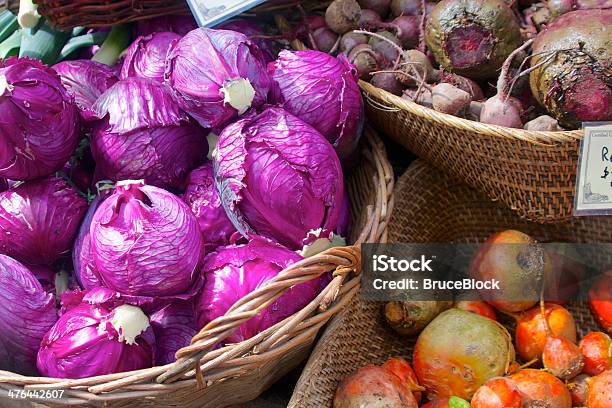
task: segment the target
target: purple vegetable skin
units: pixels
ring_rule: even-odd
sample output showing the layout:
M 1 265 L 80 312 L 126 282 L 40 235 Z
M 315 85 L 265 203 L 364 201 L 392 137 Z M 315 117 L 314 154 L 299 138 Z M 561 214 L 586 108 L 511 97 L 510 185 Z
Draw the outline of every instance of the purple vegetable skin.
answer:
M 71 304 L 57 322 L 43 338 L 37 358 L 37 367 L 42 375 L 57 378 L 82 378 L 152 367 L 155 363 L 155 338 L 147 316 L 136 306 L 121 303 L 117 297 L 109 299 L 106 290 L 95 289 L 83 296 L 81 303 Z
M 94 214 L 105 197 L 97 195 L 91 203 L 83 220 L 76 238 L 72 254 L 72 258 L 74 269 L 76 279 L 80 287 L 87 290 L 104 285 L 98 273 L 91 249 L 90 227 Z
M 208 150 L 205 131 L 199 127 L 175 104 L 166 86 L 144 78 L 128 78 L 117 83 L 101 96 L 93 107 L 99 120 L 94 123 L 92 138 L 92 152 L 97 164 L 97 173 L 102 177 L 116 181 L 128 179 L 144 179 L 147 183 L 164 188 L 181 188 L 189 172 L 202 163 Z
M 342 53 L 336 58 L 318 51 L 282 51 L 273 66 L 271 75 L 280 98 L 278 102 L 288 111 L 312 126 L 327 138 L 334 146 L 341 160 L 347 159 L 355 149 L 361 135 L 364 119 L 362 98 L 358 84 L 358 72 Z
M 197 120 L 202 127 L 212 128 L 223 125 L 234 118 L 243 114 L 252 107 L 257 107 L 265 103 L 270 86 L 270 80 L 266 71 L 266 61 L 260 49 L 243 34 L 232 31 L 200 28 L 184 36 L 168 54 L 168 63 L 165 76 L 167 82 L 172 88 L 179 106 Z
M 199 327 L 204 327 L 207 323 L 224 314 L 238 300 L 260 287 L 290 265 L 303 259 L 293 251 L 262 237 L 254 236 L 248 244 L 223 247 L 208 255 L 204 261 L 202 270 L 206 277 L 206 283 L 201 293 L 196 299 L 196 313 Z M 327 275 L 291 288 L 259 314 L 245 322 L 226 339 L 225 343 L 237 343 L 247 339 L 290 316 L 307 305 L 322 289 L 330 281 Z
M 55 296 L 45 291 L 34 275 L 27 267 L 15 260 L 5 255 L 0 255 L 0 369 L 26 374 L 34 374 L 36 369 L 36 355 L 41 341 L 45 334 L 57 320 L 57 313 L 55 307 Z
M 338 224 L 344 199 L 343 177 L 340 163 L 332 147 L 321 134 L 303 121 L 280 108 L 268 108 L 258 115 L 252 115 L 229 126 L 221 133 L 217 146 L 215 176 L 226 212 L 239 232 L 246 237 L 254 233 L 274 239 L 293 250 L 302 249 L 309 232 L 321 229 L 328 233 L 334 231 Z
M 139 37 L 132 43 L 128 49 L 124 59 L 120 75 L 121 80 L 130 77 L 138 77 L 147 78 L 159 82 L 163 82 L 167 55 L 173 44 L 177 42 L 181 37 L 177 34 L 170 32 L 159 32 L 144 36 Z
M 0 69 L 0 177 L 18 180 L 29 180 L 46 176 L 62 168 L 76 147 L 79 137 L 79 117 L 77 108 L 54 70 L 37 61 L 24 58 L 7 58 Z
M 189 32 L 198 28 L 197 24 L 192 15 L 185 16 L 173 15 L 163 16 L 151 19 L 143 20 L 139 21 L 135 24 L 134 37 L 145 36 L 158 32 L 172 32 L 182 36 L 186 35 Z
M 87 120 L 95 119 L 95 115 L 92 108 L 96 101 L 104 92 L 118 81 L 117 75 L 114 69 L 104 64 L 88 60 L 77 60 L 73 61 L 64 61 L 57 64 L 53 67 L 59 75 L 64 86 L 70 95 L 74 97 L 75 103 L 79 109 L 82 119 Z
M 102 202 L 94 214 L 90 228 L 91 249 L 97 271 L 105 286 L 122 293 L 140 296 L 163 296 L 180 295 L 191 287 L 197 277 L 202 248 L 202 240 L 197 221 L 187 205 L 176 196 L 159 188 L 132 181 L 126 181 L 117 184 L 115 192 Z
M 218 26 L 219 29 L 235 31 L 245 35 L 258 46 L 263 53 L 266 63 L 273 61 L 274 57 L 273 47 L 271 41 L 257 37 L 265 35 L 260 26 L 254 21 L 243 19 L 234 19 L 223 23 Z
M 208 162 L 191 172 L 187 181 L 187 187 L 183 196 L 183 200 L 187 203 L 197 218 L 205 247 L 212 250 L 218 246 L 230 244 L 230 236 L 237 231 L 229 219 L 226 214 L 219 196 L 215 182 L 212 162 Z
M 180 300 L 168 304 L 151 314 L 150 321 L 152 327 L 155 334 L 157 350 L 156 361 L 158 365 L 170 364 L 176 360 L 175 355 L 178 350 L 190 344 L 193 337 L 197 332 L 196 323 L 194 313 L 194 305 L 193 300 Z
M 45 179 L 30 181 L 0 193 L 0 252 L 27 263 L 49 265 L 68 252 L 71 248 L 82 218 L 86 212 L 87 206 L 86 200 L 80 196 L 76 190 L 68 185 L 64 180 L 56 177 L 50 177 Z

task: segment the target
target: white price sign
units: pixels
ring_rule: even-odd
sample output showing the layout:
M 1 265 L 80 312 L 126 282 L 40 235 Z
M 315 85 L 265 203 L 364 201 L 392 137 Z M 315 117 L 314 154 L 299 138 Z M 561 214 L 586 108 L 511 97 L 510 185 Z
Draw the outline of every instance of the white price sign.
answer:
M 574 215 L 612 215 L 612 124 L 591 124 L 584 126 L 584 135 L 581 145 L 576 186 L 576 193 L 574 209 Z
M 212 27 L 230 18 L 246 11 L 264 2 L 266 0 L 188 0 L 189 5 L 194 16 L 199 26 L 204 27 Z

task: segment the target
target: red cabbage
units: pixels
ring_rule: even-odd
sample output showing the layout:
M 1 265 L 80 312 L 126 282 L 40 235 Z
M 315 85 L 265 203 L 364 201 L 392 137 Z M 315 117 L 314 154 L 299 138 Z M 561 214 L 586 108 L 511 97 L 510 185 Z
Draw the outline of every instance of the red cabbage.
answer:
M 97 271 L 105 286 L 127 295 L 158 296 L 178 295 L 188 290 L 196 280 L 202 247 L 202 241 L 196 218 L 185 203 L 173 194 L 159 188 L 132 181 L 117 183 L 114 193 L 100 204 L 93 217 L 90 228 L 91 248 Z
M 134 37 L 145 36 L 158 32 L 172 32 L 182 36 L 199 27 L 192 15 L 168 15 L 139 21 L 135 24 Z
M 64 61 L 57 64 L 53 67 L 59 75 L 64 86 L 70 95 L 72 95 L 76 104 L 80 111 L 81 117 L 85 120 L 95 119 L 92 107 L 96 101 L 104 92 L 118 81 L 117 75 L 114 69 L 104 64 L 89 60 L 76 60 L 74 61 Z
M 176 361 L 175 355 L 178 350 L 190 344 L 193 337 L 197 332 L 194 311 L 194 305 L 193 300 L 179 300 L 166 305 L 161 308 L 150 315 L 150 319 L 151 325 L 155 334 L 157 350 L 156 359 L 158 365 L 162 365 L 169 364 Z
M 18 180 L 28 180 L 46 176 L 62 168 L 76 147 L 80 131 L 78 111 L 67 91 L 63 87 L 59 77 L 54 70 L 37 61 L 26 59 L 10 58 L 4 61 L 4 67 L 0 66 L 0 177 Z
M 8 189 L 8 183 L 6 179 L 0 178 L 0 192 L 2 192 Z
M 336 58 L 325 53 L 317 51 L 282 51 L 271 68 L 275 91 L 279 98 L 278 103 L 287 110 L 315 128 L 333 144 L 341 160 L 345 161 L 356 148 L 361 135 L 364 121 L 363 104 L 358 83 L 359 76 L 355 68 L 342 53 Z
M 142 36 L 137 38 L 128 49 L 124 59 L 120 75 L 121 80 L 130 77 L 138 77 L 147 78 L 159 82 L 163 82 L 167 55 L 172 45 L 182 37 L 172 32 L 157 32 L 144 37 Z
M 127 179 L 143 179 L 149 184 L 164 188 L 181 188 L 189 172 L 203 162 L 208 150 L 205 131 L 190 121 L 189 117 L 179 109 L 168 92 L 166 86 L 143 78 L 128 78 L 117 83 L 101 96 L 93 107 L 99 120 L 94 123 L 92 138 L 92 152 L 97 164 L 97 172 L 100 176 L 115 181 Z
M 0 369 L 27 374 L 35 374 L 36 366 L 36 354 L 44 335 L 53 325 L 57 319 L 57 313 L 55 307 L 55 295 L 46 292 L 36 278 L 28 268 L 14 259 L 4 255 L 0 255 L 0 317 Z
M 23 262 L 33 264 L 51 264 L 69 251 L 76 235 L 81 220 L 87 210 L 87 202 L 75 189 L 71 187 L 62 179 L 55 177 L 51 177 L 44 179 L 36 180 L 27 182 L 0 193 L 0 253 L 4 253 Z
M 81 303 L 66 305 L 63 314 L 43 339 L 37 357 L 37 368 L 43 376 L 61 378 L 82 378 L 152 367 L 155 363 L 155 338 L 147 316 L 136 306 L 122 303 L 119 296 L 109 298 L 107 290 L 95 289 L 83 296 Z
M 168 54 L 168 63 L 165 75 L 167 83 L 172 87 L 179 106 L 197 120 L 203 127 L 212 128 L 223 125 L 235 117 L 244 113 L 251 107 L 256 107 L 265 103 L 270 86 L 270 80 L 266 70 L 266 63 L 262 51 L 243 34 L 232 31 L 200 28 L 184 36 Z
M 101 195 L 97 195 L 91 203 L 82 222 L 75 241 L 72 253 L 72 258 L 74 269 L 76 279 L 81 288 L 88 290 L 97 287 L 104 286 L 97 271 L 91 250 L 90 230 L 91 222 L 96 211 L 105 197 Z
M 243 34 L 256 44 L 263 53 L 266 63 L 270 62 L 274 60 L 274 54 L 271 42 L 269 40 L 262 38 L 265 34 L 259 25 L 255 22 L 251 20 L 241 19 L 233 19 L 223 23 L 218 26 L 219 29 L 235 31 Z
M 215 172 L 224 207 L 235 226 L 244 236 L 254 233 L 274 239 L 293 250 L 302 249 L 310 232 L 330 233 L 336 229 L 341 215 L 344 197 L 343 176 L 341 166 L 333 148 L 319 132 L 298 118 L 279 108 L 268 108 L 258 115 L 251 115 L 227 127 L 221 134 L 218 141 Z
M 220 199 L 215 182 L 212 162 L 208 162 L 191 172 L 187 181 L 187 187 L 183 196 L 183 200 L 188 204 L 195 215 L 198 221 L 204 245 L 209 249 L 213 249 L 221 245 L 226 245 L 230 243 L 230 237 L 237 231 L 227 216 Z
M 224 314 L 234 303 L 253 291 L 263 286 L 281 271 L 302 258 L 294 252 L 263 237 L 253 236 L 249 243 L 244 245 L 232 245 L 219 248 L 204 259 L 202 271 L 206 278 L 206 283 L 195 304 L 198 327 L 204 327 L 207 323 Z M 325 276 L 292 287 L 262 312 L 245 322 L 226 339 L 225 343 L 237 343 L 249 338 L 290 316 L 304 307 L 313 300 L 329 281 L 329 277 Z

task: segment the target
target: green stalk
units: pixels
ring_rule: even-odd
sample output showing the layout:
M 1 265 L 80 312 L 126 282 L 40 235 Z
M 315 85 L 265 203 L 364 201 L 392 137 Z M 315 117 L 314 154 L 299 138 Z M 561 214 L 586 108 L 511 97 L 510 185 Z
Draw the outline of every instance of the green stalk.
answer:
M 48 65 L 52 65 L 56 63 L 62 49 L 70 38 L 70 33 L 66 32 L 60 31 L 52 27 L 43 19 L 39 25 L 33 29 L 23 29 L 21 47 L 19 57 L 27 57 L 37 59 Z
M 130 32 L 126 25 L 119 25 L 113 27 L 104 42 L 101 46 L 97 53 L 93 56 L 92 60 L 98 62 L 103 63 L 110 66 L 115 65 L 118 60 L 121 53 L 128 47 L 130 40 Z
M 16 16 L 15 17 L 10 11 L 6 10 L 0 13 L 0 43 L 2 42 L 12 35 L 19 27 Z
M 41 17 L 40 16 L 37 10 L 37 5 L 31 0 L 20 0 L 20 5 L 18 15 L 18 19 L 19 25 L 23 28 L 35 28 L 38 24 Z
M 61 51 L 58 58 L 58 62 L 63 60 L 71 54 L 77 50 L 81 48 L 88 47 L 96 45 L 101 45 L 107 37 L 108 33 L 106 32 L 96 32 L 75 37 L 71 38 L 66 44 Z
M 21 42 L 21 34 L 22 30 L 18 30 L 13 32 L 10 36 L 1 43 L 0 44 L 0 61 L 2 61 L 8 57 L 18 55 Z

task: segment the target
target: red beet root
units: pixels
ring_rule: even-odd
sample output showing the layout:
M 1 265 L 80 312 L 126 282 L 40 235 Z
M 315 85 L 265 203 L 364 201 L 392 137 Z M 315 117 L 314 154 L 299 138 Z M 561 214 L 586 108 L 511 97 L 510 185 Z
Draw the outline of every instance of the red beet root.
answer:
M 524 125 L 524 129 L 534 131 L 559 131 L 563 130 L 558 124 L 557 120 L 547 115 L 542 115 L 528 122 Z M 547 295 L 545 295 L 546 300 L 551 298 Z
M 391 358 L 382 365 L 382 368 L 395 375 L 411 390 L 417 402 L 421 400 L 423 388 L 418 384 L 418 380 L 411 366 L 405 359 L 399 358 Z
M 587 397 L 588 393 L 588 383 L 590 380 L 591 376 L 584 374 L 580 374 L 567 384 L 572 400 L 572 406 L 577 407 L 582 407 L 586 406 Z
M 384 18 L 389 14 L 391 0 L 357 0 L 362 9 L 367 9 L 375 11 L 378 15 Z
M 413 48 L 418 44 L 419 38 L 421 16 L 398 16 L 390 24 L 396 28 L 398 38 L 405 49 Z
M 469 311 L 491 319 L 493 320 L 497 320 L 497 317 L 495 311 L 491 306 L 486 303 L 482 301 L 457 301 L 454 307 L 463 310 Z
M 378 88 L 382 89 L 388 92 L 398 96 L 402 95 L 403 87 L 401 83 L 397 78 L 395 73 L 389 72 L 383 72 L 379 73 L 375 73 L 372 77 L 370 83 Z
M 402 15 L 407 16 L 413 15 L 414 16 L 421 14 L 421 0 L 392 0 L 390 6 L 391 10 L 391 14 L 394 18 Z
M 469 93 L 474 101 L 478 101 L 484 99 L 484 95 L 482 90 L 478 84 L 474 81 L 468 78 L 455 74 L 448 72 L 442 70 L 440 74 L 440 79 L 442 82 L 449 83 L 460 89 L 461 89 Z
M 399 57 L 399 50 L 388 42 L 390 41 L 398 47 L 401 48 L 401 44 L 398 38 L 392 33 L 388 31 L 384 31 L 377 34 L 385 37 L 388 41 L 386 41 L 380 38 L 373 36 L 370 38 L 369 43 L 373 50 L 380 54 L 385 61 L 387 62 L 387 66 L 392 66 Z
M 583 372 L 592 376 L 596 376 L 604 371 L 612 368 L 612 339 L 607 334 L 600 332 L 590 332 L 579 342 L 579 348 L 584 357 L 584 365 Z
M 587 408 L 608 408 L 612 407 L 612 370 L 608 370 L 592 378 L 589 382 L 589 387 L 587 399 Z
M 327 26 L 335 32 L 339 34 L 343 34 L 352 30 L 358 29 L 361 16 L 361 9 L 356 0 L 334 0 L 326 10 L 325 19 Z
M 340 43 L 340 51 L 347 55 L 351 52 L 354 47 L 360 44 L 368 44 L 368 38 L 365 34 L 360 34 L 349 32 L 342 36 Z
M 589 291 L 589 304 L 592 312 L 601 327 L 610 335 L 612 335 L 612 274 L 609 270 L 606 275 L 602 277 L 599 281 L 595 283 Z
M 522 397 L 520 392 L 511 380 L 501 377 L 497 377 L 489 380 L 476 391 L 471 401 L 471 408 L 522 408 Z
M 560 305 L 552 304 L 545 304 L 545 310 L 542 314 L 541 308 L 537 306 L 517 316 L 517 322 L 515 336 L 515 343 L 518 354 L 525 361 L 530 361 L 541 358 L 547 339 L 547 332 L 546 321 L 553 336 L 560 336 L 572 342 L 576 342 L 576 326 L 572 314 Z
M 351 50 L 348 56 L 349 61 L 355 66 L 361 79 L 366 80 L 370 80 L 370 74 L 378 69 L 378 60 L 381 58 L 379 54 L 373 50 L 371 46 L 367 44 L 359 44 Z
M 572 402 L 569 391 L 563 382 L 551 374 L 544 371 L 531 369 L 525 369 L 509 377 L 525 398 L 524 402 L 526 407 L 566 408 L 571 408 Z
M 317 49 L 320 51 L 328 53 L 333 50 L 338 40 L 338 36 L 335 32 L 330 29 L 326 27 L 321 27 L 314 31 L 313 36 Z
M 447 83 L 442 83 L 435 85 L 432 89 L 432 102 L 434 110 L 456 116 L 459 116 L 468 109 L 471 101 L 471 95 L 467 92 Z
M 545 344 L 542 355 L 542 361 L 544 366 L 550 373 L 563 380 L 568 380 L 578 375 L 582 370 L 584 366 L 584 359 L 580 350 L 575 344 L 560 336 L 549 335 Z

